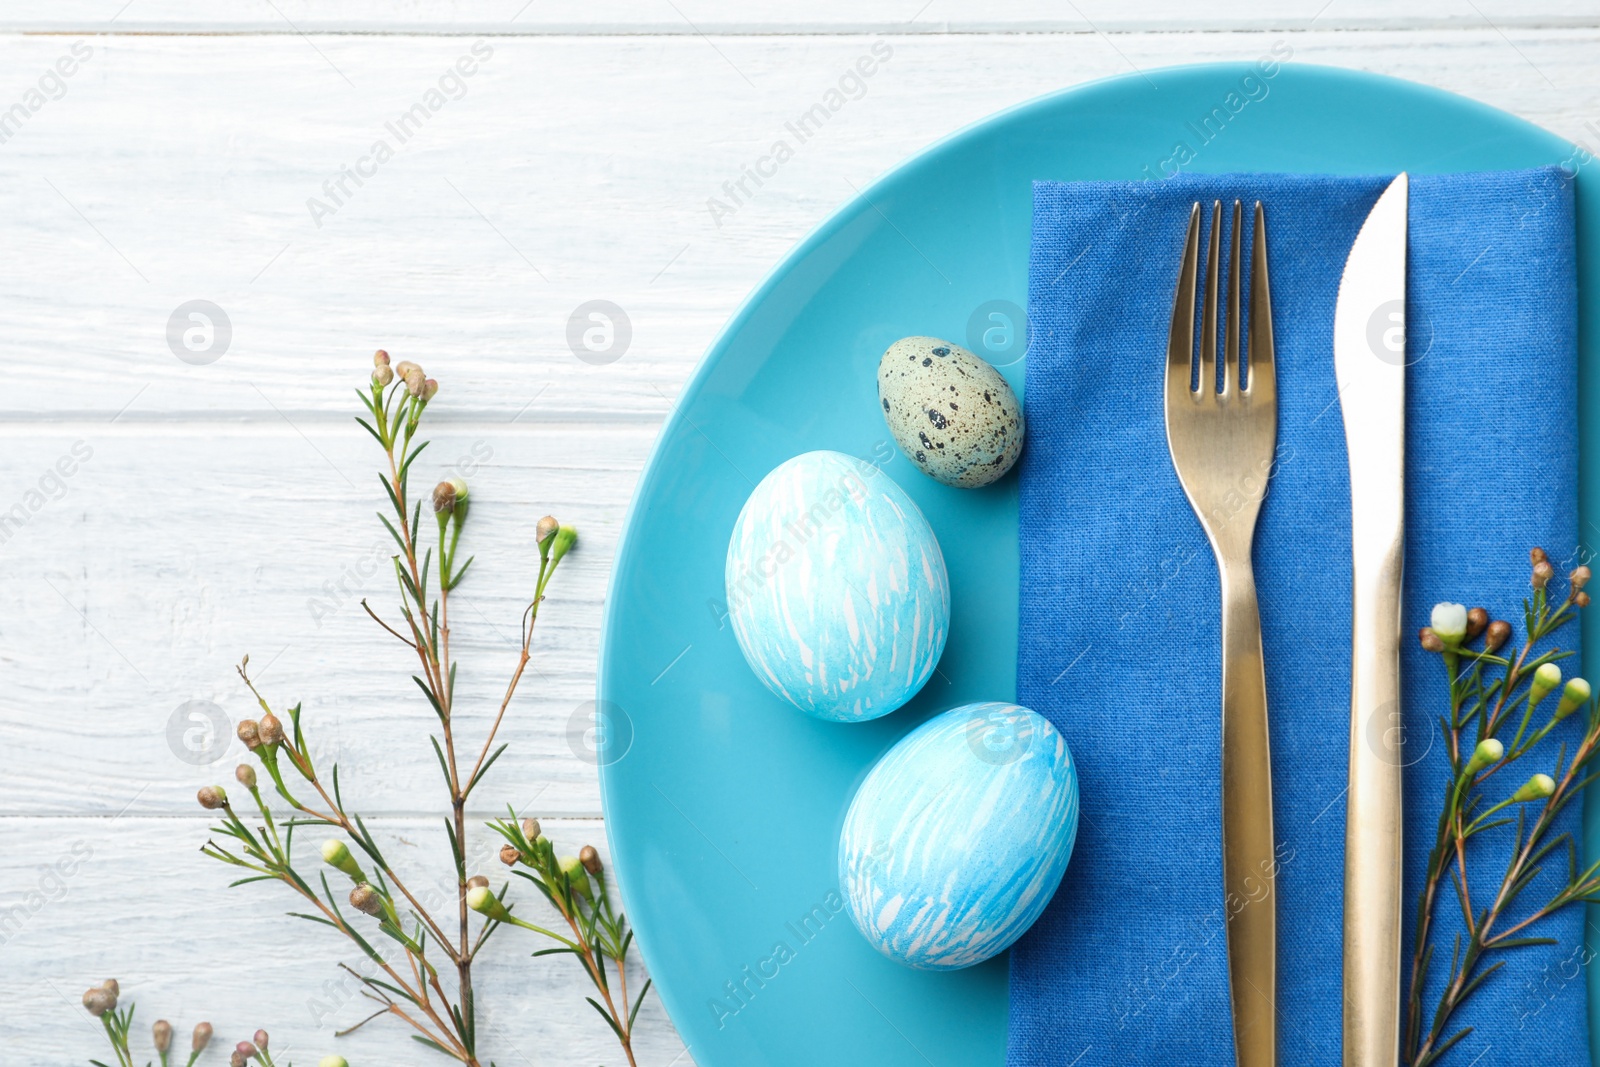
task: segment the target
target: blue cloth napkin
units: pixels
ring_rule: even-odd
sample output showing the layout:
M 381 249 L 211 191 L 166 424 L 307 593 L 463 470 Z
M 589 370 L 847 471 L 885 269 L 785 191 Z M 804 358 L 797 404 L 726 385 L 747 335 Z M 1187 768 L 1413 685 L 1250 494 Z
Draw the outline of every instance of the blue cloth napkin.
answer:
M 1165 441 L 1161 374 L 1180 249 L 1192 201 L 1260 199 L 1266 206 L 1280 404 L 1277 463 L 1254 544 L 1267 669 L 1277 847 L 1280 1062 L 1332 1066 L 1340 1061 L 1342 876 L 1348 748 L 1350 545 L 1347 460 L 1330 347 L 1335 300 L 1348 249 L 1388 178 L 1245 174 L 1134 182 L 1036 184 L 1030 272 L 1027 442 L 1021 466 L 1019 699 L 1062 729 L 1080 766 L 1083 812 L 1073 861 L 1048 911 L 1012 952 L 1009 1064 L 1015 1067 L 1233 1063 L 1221 883 L 1219 821 L 1219 589 L 1212 555 L 1175 475 Z M 1443 666 L 1413 639 L 1437 600 L 1480 602 L 1521 631 L 1530 546 L 1544 546 L 1564 580 L 1577 546 L 1576 288 L 1572 181 L 1557 167 L 1522 171 L 1414 177 L 1410 205 L 1403 704 L 1406 733 L 1406 913 L 1412 912 L 1448 772 L 1436 721 L 1445 708 Z M 1581 908 L 1570 908 L 1531 930 L 1561 944 L 1515 950 L 1452 1022 L 1477 1028 L 1443 1064 L 1588 1065 Z M 1425 1009 L 1431 1015 L 1461 912 L 1448 890 L 1436 911 L 1443 939 Z M 1530 904 L 1566 875 L 1562 854 L 1523 899 Z M 1474 853 L 1503 867 L 1508 829 Z M 1554 762 L 1554 745 L 1518 769 L 1517 780 Z M 1571 804 L 1563 828 L 1577 834 L 1581 804 Z M 1560 641 L 1576 648 L 1576 625 Z

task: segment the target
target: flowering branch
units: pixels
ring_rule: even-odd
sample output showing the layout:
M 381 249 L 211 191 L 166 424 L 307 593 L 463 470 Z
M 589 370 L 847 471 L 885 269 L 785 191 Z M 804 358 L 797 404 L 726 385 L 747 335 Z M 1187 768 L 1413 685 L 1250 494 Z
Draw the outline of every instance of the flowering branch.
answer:
M 480 1067 L 472 965 L 479 950 L 499 924 L 491 920 L 474 921 L 468 897 L 488 880 L 466 873 L 466 801 L 507 746 L 494 741 L 525 670 L 540 605 L 562 559 L 577 541 L 577 531 L 546 516 L 536 528 L 540 567 L 531 599 L 523 613 L 521 651 L 493 724 L 469 770 L 459 758 L 453 713 L 456 666 L 450 651 L 449 597 L 469 572 L 474 559 L 458 560 L 459 543 L 469 507 L 469 487 L 458 477 L 439 482 L 431 494 L 438 542 L 423 547 L 422 502 L 409 494 L 409 473 L 428 443 L 416 438 L 422 418 L 439 385 L 407 361 L 391 367 L 388 354 L 377 352 L 369 390 L 357 390 L 367 414 L 357 420 L 384 450 L 384 469 L 378 476 L 392 511 L 378 515 L 398 550 L 392 557 L 401 622 L 391 625 L 363 601 L 365 611 L 417 658 L 413 680 L 436 715 L 440 730 L 429 736 L 448 794 L 447 833 L 457 889 L 455 922 L 433 915 L 394 869 L 360 817 L 344 804 L 337 764 L 323 777 L 305 740 L 300 704 L 286 710 L 287 726 L 248 676 L 248 655 L 237 669 L 263 710 L 260 719 L 240 722 L 238 733 L 290 811 L 287 818 L 276 818 L 252 764 L 239 765 L 235 779 L 249 793 L 252 810 L 241 816 L 221 786 L 207 786 L 198 792 L 201 806 L 222 814 L 202 852 L 246 872 L 234 884 L 280 881 L 311 907 L 294 915 L 331 928 L 358 947 L 376 968 L 372 975 L 355 974 L 377 1011 L 343 1033 L 390 1014 L 412 1028 L 415 1040 L 469 1067 Z M 293 836 L 303 825 L 336 831 L 320 845 L 322 862 L 352 883 L 344 899 L 355 914 L 346 914 L 325 870 L 311 878 L 295 866 Z
M 1472 1031 L 1468 1026 L 1446 1036 L 1453 1013 L 1506 961 L 1485 962 L 1490 955 L 1523 946 L 1555 944 L 1553 938 L 1516 935 L 1569 904 L 1600 898 L 1600 861 L 1580 871 L 1570 834 L 1550 834 L 1557 814 L 1597 776 L 1587 770 L 1600 752 L 1600 707 L 1591 702 L 1591 686 L 1581 677 L 1563 683 L 1559 662 L 1573 653 L 1541 646 L 1591 601 L 1584 589 L 1592 574 L 1586 565 L 1571 571 L 1566 599 L 1552 602 L 1549 586 L 1555 572 L 1542 548 L 1531 551 L 1533 597 L 1524 603 L 1524 642 L 1514 654 L 1499 654 L 1513 635 L 1509 622 L 1489 619 L 1486 609 L 1445 603 L 1435 606 L 1430 625 L 1419 632 L 1422 647 L 1442 657 L 1450 687 L 1449 715 L 1440 721 L 1452 770 L 1419 898 L 1403 1046 L 1403 1062 L 1410 1067 L 1429 1067 Z M 1481 790 L 1491 778 L 1535 750 L 1557 725 L 1587 705 L 1585 733 L 1568 758 L 1566 744 L 1560 745 L 1550 774 L 1536 772 L 1512 792 L 1492 804 Z M 1435 947 L 1433 941 L 1434 915 L 1441 884 L 1449 878 L 1467 929 L 1456 937 L 1449 971 L 1431 1019 L 1425 1021 L 1422 1002 Z M 1515 823 L 1509 858 L 1488 906 L 1476 906 L 1468 877 L 1468 842 L 1476 836 Z M 1568 878 L 1545 902 L 1515 920 L 1510 911 L 1541 871 L 1544 859 L 1564 842 L 1568 852 Z M 1536 718 L 1547 697 L 1559 688 L 1561 694 L 1541 724 Z
M 130 1042 L 135 1006 L 130 1003 L 126 1009 L 118 1011 L 120 988 L 117 979 L 109 979 L 83 993 L 82 1002 L 86 1010 L 101 1021 L 117 1061 L 117 1067 L 135 1067 Z M 238 1042 L 229 1057 L 230 1067 L 247 1067 L 253 1059 L 259 1067 L 278 1067 L 269 1050 L 269 1034 L 263 1029 L 257 1029 L 252 1040 Z M 151 1028 L 152 1044 L 162 1067 L 171 1067 L 173 1027 L 166 1019 L 158 1019 Z M 213 1036 L 213 1028 L 209 1022 L 200 1022 L 193 1030 L 191 1048 L 184 1067 L 193 1067 L 207 1048 Z M 318 1067 L 350 1067 L 342 1057 L 332 1056 L 323 1059 Z M 91 1059 L 90 1063 L 98 1067 L 111 1067 L 101 1061 Z
M 633 936 L 622 914 L 614 910 L 599 853 L 587 844 L 576 857 L 557 858 L 550 840 L 542 835 L 537 820 L 527 819 L 518 824 L 514 817 L 489 824 L 508 841 L 500 850 L 500 859 L 520 877 L 533 884 L 556 909 L 570 930 L 570 937 L 518 918 L 504 902 L 505 888 L 497 896 L 488 887 L 487 880 L 469 896 L 469 905 L 496 923 L 520 926 L 557 942 L 559 947 L 534 952 L 535 956 L 570 953 L 579 960 L 604 1003 L 587 996 L 588 1003 L 603 1017 L 617 1038 L 630 1066 L 637 1067 L 631 1043 L 635 1019 L 651 984 L 648 979 L 631 1004 L 627 989 L 626 958 Z M 613 997 L 606 961 L 612 960 L 618 989 Z

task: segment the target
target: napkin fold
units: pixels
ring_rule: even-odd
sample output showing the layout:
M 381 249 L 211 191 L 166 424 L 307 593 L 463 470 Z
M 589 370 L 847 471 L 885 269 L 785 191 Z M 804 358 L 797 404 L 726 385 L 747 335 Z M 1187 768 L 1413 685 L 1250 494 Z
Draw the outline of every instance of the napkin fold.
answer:
M 1233 1063 L 1220 864 L 1219 589 L 1213 557 L 1174 473 L 1164 434 L 1162 370 L 1179 255 L 1192 202 L 1260 200 L 1266 209 L 1280 404 L 1277 463 L 1256 533 L 1254 554 L 1266 659 L 1278 866 L 1279 1058 L 1286 1065 L 1338 1065 L 1340 1057 L 1342 880 L 1348 729 L 1351 552 L 1346 448 L 1332 360 L 1332 319 L 1346 254 L 1388 178 L 1242 174 L 1137 182 L 1037 183 L 1030 269 L 1027 443 L 1021 464 L 1019 698 L 1061 728 L 1080 766 L 1082 806 L 1076 853 L 1049 910 L 1011 953 L 1010 1067 Z M 1436 719 L 1445 710 L 1443 665 L 1412 637 L 1437 600 L 1480 602 L 1522 632 L 1520 605 L 1529 592 L 1528 548 L 1544 546 L 1563 578 L 1577 556 L 1576 276 L 1572 180 L 1555 168 L 1412 178 L 1410 194 L 1403 706 L 1405 733 L 1407 973 L 1413 908 L 1448 773 Z M 1588 1065 L 1582 907 L 1546 919 L 1532 930 L 1560 944 L 1515 950 L 1450 1024 L 1477 1027 L 1442 1063 Z M 1435 912 L 1442 939 L 1424 1009 L 1431 1014 L 1462 916 L 1448 891 Z M 1565 874 L 1565 856 L 1555 857 L 1523 903 L 1544 899 Z M 1480 840 L 1474 855 L 1503 864 L 1509 828 Z M 1518 766 L 1518 780 L 1553 763 L 1554 743 Z M 1562 828 L 1578 836 L 1581 803 L 1566 809 Z M 1562 725 L 1568 740 L 1582 732 L 1577 716 Z M 1576 625 L 1559 642 L 1577 648 Z

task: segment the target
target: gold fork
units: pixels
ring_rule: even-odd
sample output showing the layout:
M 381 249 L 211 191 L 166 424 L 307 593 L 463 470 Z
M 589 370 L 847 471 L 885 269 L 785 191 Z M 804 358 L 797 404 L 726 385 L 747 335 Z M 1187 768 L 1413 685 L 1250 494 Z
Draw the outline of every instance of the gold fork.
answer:
M 1206 265 L 1197 388 L 1191 388 L 1201 204 L 1193 205 L 1177 282 L 1166 363 L 1165 410 L 1169 450 L 1180 481 L 1214 551 L 1221 585 L 1221 777 L 1222 843 L 1229 977 L 1237 1067 L 1271 1067 L 1275 1062 L 1275 874 L 1268 724 L 1260 624 L 1251 557 L 1253 534 L 1273 462 L 1276 439 L 1276 397 L 1264 215 L 1259 201 L 1254 210 L 1247 363 L 1239 354 L 1241 306 L 1240 262 L 1242 207 L 1233 203 L 1226 315 L 1220 390 L 1216 384 L 1221 201 L 1213 204 Z

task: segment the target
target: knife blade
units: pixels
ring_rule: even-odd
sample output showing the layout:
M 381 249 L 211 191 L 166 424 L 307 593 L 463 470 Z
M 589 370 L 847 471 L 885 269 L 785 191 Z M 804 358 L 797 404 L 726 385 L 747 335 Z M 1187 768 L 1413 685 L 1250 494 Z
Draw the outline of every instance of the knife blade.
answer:
M 1402 810 L 1399 701 L 1400 601 L 1403 567 L 1405 319 L 1408 176 L 1403 172 L 1389 185 L 1370 212 L 1351 248 L 1340 284 L 1334 319 L 1334 361 L 1349 460 L 1352 546 L 1352 661 L 1349 783 L 1347 806 L 1343 956 L 1343 1064 L 1347 1067 L 1394 1067 L 1399 1056 Z

